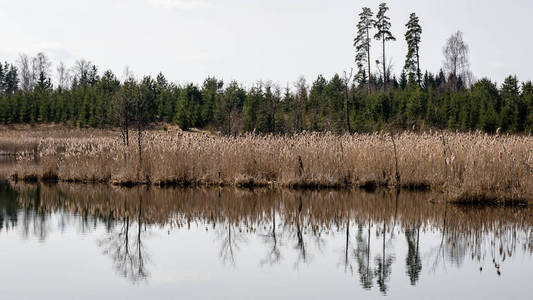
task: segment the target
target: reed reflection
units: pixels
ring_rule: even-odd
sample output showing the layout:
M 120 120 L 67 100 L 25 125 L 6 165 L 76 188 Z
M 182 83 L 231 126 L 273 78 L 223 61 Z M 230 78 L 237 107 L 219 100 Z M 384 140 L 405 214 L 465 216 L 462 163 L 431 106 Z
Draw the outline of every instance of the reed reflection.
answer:
M 149 280 L 152 268 L 149 250 L 145 245 L 150 231 L 192 230 L 190 225 L 195 223 L 211 230 L 217 245 L 220 263 L 229 267 L 238 265 L 240 251 L 246 251 L 251 244 L 261 242 L 264 250 L 257 253 L 257 264 L 266 267 L 287 263 L 296 268 L 303 264 L 312 264 L 318 253 L 339 255 L 338 247 L 342 247 L 339 260 L 335 259 L 340 271 L 355 277 L 361 287 L 369 290 L 376 289 L 386 295 L 390 290 L 390 279 L 393 272 L 404 272 L 411 285 L 416 285 L 426 272 L 439 272 L 449 267 L 462 268 L 470 258 L 483 271 L 502 273 L 502 266 L 517 253 L 531 256 L 533 252 L 532 211 L 528 207 L 472 208 L 451 205 L 441 200 L 441 195 L 422 193 L 390 193 L 382 191 L 367 193 L 356 191 L 312 191 L 213 189 L 122 189 L 100 185 L 94 186 L 61 184 L 53 186 L 31 186 L 17 184 L 13 189 L 4 185 L 0 186 L 0 235 L 5 231 L 16 231 L 23 237 L 34 237 L 45 242 L 50 232 L 54 230 L 62 231 L 66 227 L 77 227 L 80 234 L 102 228 L 103 235 L 97 241 L 103 255 L 110 257 L 117 273 L 134 283 Z M 398 258 L 398 248 L 404 248 L 406 253 L 405 258 Z M 329 243 L 336 240 L 335 249 L 328 249 Z M 423 240 L 428 236 L 435 237 L 429 240 Z

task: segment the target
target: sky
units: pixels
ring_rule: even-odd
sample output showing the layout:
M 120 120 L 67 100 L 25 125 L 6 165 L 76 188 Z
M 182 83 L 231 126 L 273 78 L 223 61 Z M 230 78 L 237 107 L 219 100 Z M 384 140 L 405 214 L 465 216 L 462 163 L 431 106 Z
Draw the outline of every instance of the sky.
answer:
M 291 86 L 302 75 L 311 83 L 320 73 L 327 78 L 355 67 L 353 42 L 359 13 L 365 5 L 375 12 L 382 1 L 365 0 L 101 0 L 0 0 L 0 27 L 2 31 L 0 61 L 16 62 L 20 53 L 34 55 L 42 50 L 52 59 L 54 72 L 59 60 L 71 66 L 78 59 L 86 59 L 97 65 L 102 72 L 109 69 L 122 79 L 126 65 L 138 77 L 163 73 L 169 81 L 182 84 L 190 82 L 200 84 L 207 76 L 214 76 L 227 82 L 235 80 L 247 86 L 259 81 L 270 81 L 281 86 Z M 442 49 L 448 37 L 457 30 L 463 31 L 465 41 L 470 47 L 471 69 L 477 79 L 485 77 L 500 83 L 509 75 L 517 75 L 520 81 L 533 80 L 533 39 L 530 31 L 533 26 L 533 1 L 527 0 L 394 0 L 386 1 L 390 7 L 392 31 L 398 41 L 387 44 L 388 57 L 392 59 L 394 73 L 399 74 L 403 66 L 407 47 L 404 39 L 405 27 L 411 12 L 415 12 L 420 18 L 423 31 L 421 47 L 421 68 L 436 73 L 441 68 L 443 59 Z M 373 62 L 381 52 L 380 45 L 375 41 L 372 50 Z

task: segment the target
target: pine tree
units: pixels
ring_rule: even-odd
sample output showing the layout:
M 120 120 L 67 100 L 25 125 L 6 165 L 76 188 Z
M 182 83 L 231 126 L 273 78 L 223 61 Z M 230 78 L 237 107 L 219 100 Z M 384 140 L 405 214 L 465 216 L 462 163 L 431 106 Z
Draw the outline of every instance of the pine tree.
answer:
M 277 97 L 273 91 L 272 87 L 268 83 L 265 87 L 264 97 L 259 107 L 259 111 L 257 115 L 257 128 L 259 132 L 266 133 L 270 133 L 274 132 L 275 128 L 275 118 L 277 107 L 278 102 Z
M 258 127 L 258 119 L 262 118 L 262 113 L 259 108 L 264 99 L 263 89 L 261 84 L 256 85 L 258 86 L 252 88 L 249 92 L 243 105 L 243 113 L 244 131 L 255 131 Z
M 358 33 L 354 41 L 354 45 L 356 49 L 356 55 L 355 60 L 359 71 L 357 76 L 360 84 L 366 79 L 365 72 L 365 63 L 367 66 L 367 73 L 369 77 L 371 73 L 370 64 L 370 50 L 371 44 L 370 31 L 374 25 L 373 14 L 370 8 L 365 7 L 359 15 L 359 22 L 357 26 Z M 368 80 L 367 88 L 368 90 L 368 94 L 370 94 L 370 80 Z
M 407 43 L 408 49 L 404 68 L 409 75 L 409 79 L 413 81 L 416 76 L 416 81 L 420 86 L 421 82 L 420 59 L 419 52 L 419 48 L 421 40 L 422 29 L 419 23 L 419 19 L 414 12 L 410 16 L 409 22 L 406 24 L 407 30 L 405 37 Z
M 524 130 L 525 124 L 527 117 L 527 106 L 520 96 L 520 90 L 516 76 L 510 76 L 505 79 L 501 89 L 501 95 L 503 103 L 503 107 L 501 119 L 501 126 L 502 130 L 510 130 L 514 132 L 520 132 Z
M 383 70 L 382 77 L 383 81 L 382 90 L 385 90 L 386 85 L 389 78 L 388 71 L 386 65 L 386 42 L 391 41 L 395 41 L 396 39 L 392 34 L 390 30 L 391 26 L 390 19 L 386 14 L 389 9 L 385 3 L 380 4 L 378 13 L 374 25 L 377 30 L 377 32 L 374 37 L 376 40 L 380 40 L 382 43 L 382 60 L 381 62 Z
M 345 101 L 343 98 L 345 95 L 345 85 L 343 81 L 339 75 L 335 74 L 331 80 L 327 84 L 324 88 L 323 95 L 327 104 L 326 116 L 328 120 L 326 127 L 327 130 L 335 132 L 341 132 L 345 127 L 345 118 L 344 114 L 345 110 Z
M 179 95 L 176 112 L 175 120 L 178 124 L 182 130 L 187 130 L 200 124 L 200 106 L 202 99 L 202 95 L 198 88 L 192 84 L 190 84 L 182 90 Z
M 203 106 L 201 110 L 201 116 L 202 122 L 206 124 L 213 120 L 215 104 L 217 99 L 219 96 L 220 92 L 223 87 L 223 81 L 220 81 L 213 77 L 205 79 L 202 89 Z
M 321 75 L 319 75 L 312 85 L 309 94 L 308 100 L 306 103 L 305 108 L 307 120 L 306 121 L 309 129 L 315 131 L 319 131 L 323 129 L 324 125 L 322 122 L 321 116 L 325 113 L 324 111 L 326 102 L 324 98 L 324 90 L 327 84 L 327 80 Z

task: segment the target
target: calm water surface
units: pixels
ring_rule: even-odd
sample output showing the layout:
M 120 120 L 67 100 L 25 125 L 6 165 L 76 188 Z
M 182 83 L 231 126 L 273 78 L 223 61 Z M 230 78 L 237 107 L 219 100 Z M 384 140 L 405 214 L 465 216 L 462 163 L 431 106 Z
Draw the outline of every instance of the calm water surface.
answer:
M 247 191 L 230 189 L 121 189 L 103 186 L 65 185 L 45 186 L 0 184 L 0 294 L 2 299 L 354 299 L 358 298 L 431 299 L 531 299 L 533 291 L 533 210 L 529 208 L 470 208 L 447 205 L 439 194 L 344 191 L 340 192 Z

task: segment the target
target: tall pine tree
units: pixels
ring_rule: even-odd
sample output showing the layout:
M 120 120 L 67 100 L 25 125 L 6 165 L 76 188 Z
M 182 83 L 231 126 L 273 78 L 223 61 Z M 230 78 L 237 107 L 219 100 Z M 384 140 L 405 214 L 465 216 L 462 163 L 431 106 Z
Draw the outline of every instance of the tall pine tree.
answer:
M 370 50 L 371 44 L 370 31 L 374 25 L 373 14 L 370 8 L 365 7 L 359 15 L 359 22 L 357 26 L 358 33 L 354 41 L 354 45 L 356 49 L 356 55 L 355 60 L 359 71 L 358 73 L 358 77 L 360 84 L 365 78 L 365 65 L 366 63 L 368 77 L 370 78 L 371 74 L 370 63 Z M 368 93 L 370 95 L 370 84 L 367 85 Z
M 410 16 L 409 22 L 406 24 L 407 30 L 405 37 L 407 43 L 408 49 L 404 68 L 408 74 L 411 81 L 416 77 L 416 81 L 420 86 L 421 82 L 421 78 L 419 49 L 421 40 L 422 29 L 419 23 L 419 19 L 414 12 Z
M 377 31 L 374 37 L 376 40 L 380 40 L 382 43 L 382 62 L 381 60 L 383 70 L 382 71 L 383 83 L 382 88 L 384 91 L 389 77 L 388 71 L 386 65 L 386 42 L 391 41 L 395 41 L 396 39 L 392 34 L 390 30 L 391 26 L 390 18 L 386 14 L 389 9 L 385 3 L 380 4 L 378 13 L 374 24 Z

